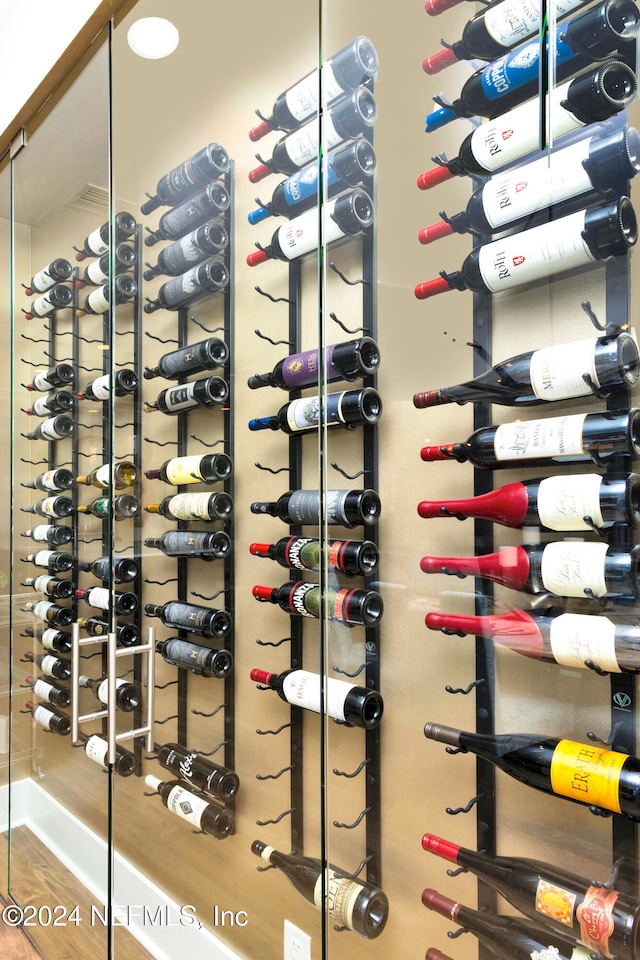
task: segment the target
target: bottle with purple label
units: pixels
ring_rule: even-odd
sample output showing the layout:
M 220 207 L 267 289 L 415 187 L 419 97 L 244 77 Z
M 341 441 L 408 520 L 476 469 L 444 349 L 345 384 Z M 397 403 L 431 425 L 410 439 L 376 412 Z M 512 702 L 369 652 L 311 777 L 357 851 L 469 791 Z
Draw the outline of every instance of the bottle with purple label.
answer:
M 362 337 L 358 339 L 325 347 L 324 374 L 324 382 L 331 382 L 342 380 L 350 381 L 362 377 L 373 375 L 377 370 L 380 360 L 380 352 L 377 343 L 369 337 Z M 252 390 L 265 386 L 278 387 L 285 390 L 293 390 L 318 384 L 320 349 L 316 349 L 291 355 L 278 362 L 270 373 L 256 375 L 248 379 L 248 385 Z

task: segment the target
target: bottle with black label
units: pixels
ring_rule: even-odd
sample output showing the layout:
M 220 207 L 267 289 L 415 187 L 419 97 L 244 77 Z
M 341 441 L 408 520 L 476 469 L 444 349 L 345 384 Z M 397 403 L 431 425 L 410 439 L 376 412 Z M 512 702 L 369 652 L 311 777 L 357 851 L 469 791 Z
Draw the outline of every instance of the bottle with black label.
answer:
M 249 548 L 250 553 L 255 556 L 273 559 L 283 567 L 302 570 L 317 570 L 320 564 L 321 552 L 321 541 L 316 538 L 294 536 L 282 538 L 276 544 L 252 543 Z M 328 562 L 331 567 L 348 576 L 360 575 L 365 576 L 370 575 L 377 567 L 379 556 L 378 548 L 372 541 L 332 540 L 328 544 Z
M 193 267 L 185 273 L 163 284 L 153 300 L 148 299 L 144 306 L 145 313 L 150 314 L 161 308 L 172 310 L 178 310 L 204 297 L 222 293 L 229 283 L 230 277 L 229 271 L 223 260 L 213 257 Z
M 155 266 L 148 265 L 143 274 L 144 279 L 148 281 L 159 275 L 179 276 L 197 264 L 208 258 L 217 256 L 225 250 L 229 242 L 229 234 L 222 220 L 217 219 L 208 221 L 184 237 L 170 244 L 159 252 L 157 262 Z
M 72 272 L 72 267 L 69 261 L 63 258 L 57 258 L 35 274 L 31 279 L 29 285 L 25 287 L 25 295 L 32 296 L 36 293 L 44 293 L 57 283 L 63 283 L 71 278 Z
M 159 618 L 165 626 L 185 630 L 196 635 L 213 638 L 219 638 L 227 636 L 231 630 L 232 620 L 230 613 L 226 611 L 197 605 L 176 600 L 167 602 L 161 605 L 151 604 L 146 604 L 144 612 L 146 616 Z
M 168 379 L 176 379 L 223 366 L 228 361 L 229 351 L 226 343 L 218 338 L 213 337 L 171 352 L 161 357 L 155 368 L 144 367 L 144 379 L 151 379 L 159 376 Z
M 113 242 L 117 244 L 130 238 L 135 231 L 137 225 L 135 218 L 126 212 L 120 212 L 115 215 L 113 222 L 113 231 L 110 230 L 110 221 L 106 222 L 86 237 L 81 251 L 75 247 L 77 261 L 82 261 L 89 257 L 100 257 L 109 251 L 110 234 L 113 233 Z
M 252 593 L 256 600 L 276 604 L 292 616 L 320 618 L 324 613 L 331 619 L 336 620 L 349 626 L 360 625 L 372 627 L 378 624 L 383 614 L 383 600 L 377 592 L 370 590 L 326 587 L 324 599 L 317 584 L 298 581 L 287 583 L 275 588 L 259 585 L 253 586 Z
M 375 524 L 379 518 L 381 510 L 381 502 L 376 492 L 370 489 L 327 490 L 324 508 L 324 519 L 326 523 L 351 528 L 362 524 L 367 525 Z M 280 519 L 290 525 L 319 524 L 320 495 L 318 490 L 296 490 L 285 493 L 276 502 L 255 502 L 250 505 L 253 514 L 267 514 Z
M 228 400 L 229 394 L 229 387 L 227 382 L 219 376 L 213 376 L 205 379 L 188 382 L 184 384 L 167 388 L 158 395 L 154 404 L 145 404 L 146 413 L 158 410 L 168 415 L 177 415 L 194 408 L 220 406 Z
M 145 470 L 146 479 L 158 479 L 176 486 L 195 483 L 209 483 L 226 480 L 231 476 L 233 467 L 231 458 L 226 453 L 215 453 L 217 454 L 177 457 L 166 461 L 157 469 Z
M 145 195 L 149 198 L 141 205 L 141 212 L 146 216 L 162 205 L 173 206 L 187 199 L 207 185 L 211 181 L 215 180 L 228 172 L 230 168 L 230 159 L 224 147 L 217 143 L 210 143 L 161 177 L 157 183 L 155 196 Z
M 210 802 L 187 788 L 177 781 L 163 782 L 158 778 L 148 774 L 145 778 L 145 783 L 160 794 L 163 804 L 172 812 L 205 833 L 217 839 L 223 839 L 234 832 L 234 817 L 232 811 Z
M 213 797 L 222 803 L 226 803 L 237 794 L 239 787 L 239 779 L 236 773 L 206 757 L 177 743 L 168 743 L 159 748 L 157 758 L 158 762 L 164 769 L 168 770 L 175 776 Z
M 189 670 L 197 675 L 209 678 L 223 679 L 230 675 L 233 665 L 233 657 L 230 651 L 223 649 L 215 649 L 175 637 L 156 643 L 156 652 L 160 654 L 167 663 Z
M 383 701 L 380 692 L 332 678 L 325 678 L 324 685 L 325 689 L 324 710 L 328 716 L 348 726 L 356 726 L 366 729 L 373 729 L 379 725 L 383 712 Z M 252 680 L 266 685 L 277 693 L 281 699 L 293 705 L 317 712 L 322 711 L 321 684 L 321 675 L 304 670 L 288 670 L 278 674 L 272 673 L 258 669 L 252 669 L 250 675 Z
M 343 380 L 349 381 L 376 374 L 380 361 L 380 353 L 377 343 L 369 337 L 362 337 L 358 339 L 331 345 L 325 348 L 323 382 Z M 315 349 L 290 355 L 278 362 L 270 373 L 256 375 L 249 378 L 248 385 L 252 390 L 265 386 L 277 387 L 289 391 L 317 384 L 320 370 L 320 349 Z
M 275 416 L 258 418 L 250 420 L 248 426 L 251 431 L 267 430 L 280 430 L 287 434 L 308 432 L 317 430 L 322 415 L 323 426 L 341 426 L 347 429 L 353 429 L 364 424 L 376 424 L 382 415 L 382 401 L 378 392 L 372 387 L 366 387 L 359 390 L 352 390 L 326 396 L 326 403 L 319 396 L 309 396 L 297 399 L 283 405 Z
M 190 557 L 210 561 L 223 559 L 230 554 L 232 545 L 230 537 L 226 532 L 220 530 L 211 532 L 203 531 L 167 531 L 159 538 L 147 538 L 144 542 L 145 546 L 161 550 L 166 556 L 177 557 Z
M 131 582 L 139 575 L 139 566 L 136 559 L 128 557 L 112 557 L 104 556 L 90 562 L 77 562 L 77 570 L 92 573 L 99 581 L 112 580 L 117 583 Z
M 158 513 L 167 519 L 187 521 L 192 520 L 225 520 L 231 517 L 233 510 L 233 499 L 225 492 L 217 493 L 187 493 L 166 497 L 159 503 L 148 504 L 144 510 L 149 513 Z
M 150 231 L 145 237 L 145 246 L 152 246 L 162 240 L 176 241 L 208 221 L 226 212 L 230 204 L 230 197 L 225 185 L 218 181 L 210 183 L 199 193 L 180 205 L 163 214 L 155 231 Z

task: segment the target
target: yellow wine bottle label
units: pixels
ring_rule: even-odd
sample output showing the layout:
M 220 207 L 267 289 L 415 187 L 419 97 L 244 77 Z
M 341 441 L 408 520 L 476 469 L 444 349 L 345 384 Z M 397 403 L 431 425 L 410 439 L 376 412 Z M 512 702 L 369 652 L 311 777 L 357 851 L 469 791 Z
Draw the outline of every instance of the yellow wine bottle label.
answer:
M 576 895 L 559 886 L 540 879 L 537 886 L 535 906 L 536 912 L 541 914 L 559 923 L 572 927 L 573 923 L 573 917 Z
M 362 891 L 362 885 L 357 881 L 345 877 L 329 867 L 326 872 L 325 879 L 325 889 L 326 907 L 329 915 L 341 925 L 353 930 L 353 916 L 355 903 Z M 318 909 L 322 909 L 322 877 L 318 876 L 314 891 L 314 903 Z
M 597 806 L 617 813 L 621 812 L 619 793 L 620 771 L 629 756 L 617 752 L 567 740 L 560 740 L 554 751 L 550 772 L 552 791 L 557 794 L 579 802 Z

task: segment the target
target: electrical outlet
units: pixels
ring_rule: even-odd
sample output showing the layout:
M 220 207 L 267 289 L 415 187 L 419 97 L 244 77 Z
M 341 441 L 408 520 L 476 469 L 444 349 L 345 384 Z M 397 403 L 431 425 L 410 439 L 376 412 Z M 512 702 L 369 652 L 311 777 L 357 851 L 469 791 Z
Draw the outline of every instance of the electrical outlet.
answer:
M 311 937 L 302 931 L 289 921 L 284 919 L 284 960 L 311 960 Z

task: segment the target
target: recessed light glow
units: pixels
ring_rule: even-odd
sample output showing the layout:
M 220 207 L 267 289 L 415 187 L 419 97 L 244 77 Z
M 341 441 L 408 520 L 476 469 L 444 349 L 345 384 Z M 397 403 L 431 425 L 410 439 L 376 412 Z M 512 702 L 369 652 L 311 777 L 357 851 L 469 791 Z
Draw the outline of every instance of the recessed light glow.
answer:
M 134 53 L 141 57 L 148 59 L 159 59 L 169 56 L 177 48 L 179 41 L 179 30 L 166 18 L 148 17 L 137 20 L 129 29 L 127 35 L 128 44 Z

